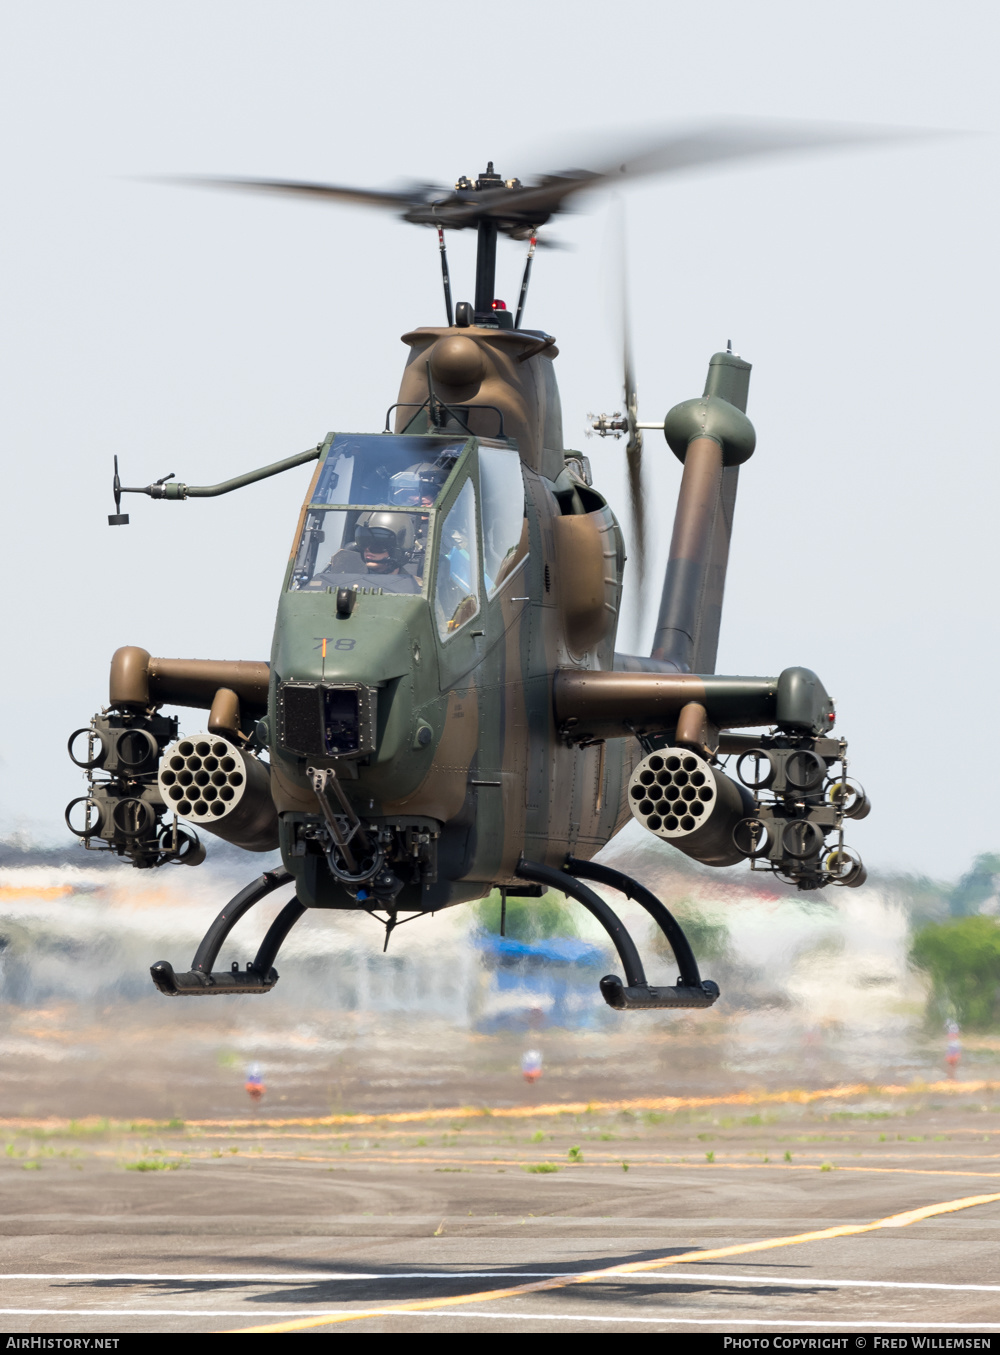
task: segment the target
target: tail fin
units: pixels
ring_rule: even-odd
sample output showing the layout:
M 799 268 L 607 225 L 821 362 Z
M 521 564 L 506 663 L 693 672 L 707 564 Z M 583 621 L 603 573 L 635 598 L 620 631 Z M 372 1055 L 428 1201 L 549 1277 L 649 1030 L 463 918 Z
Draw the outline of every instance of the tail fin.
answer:
M 714 674 L 730 540 L 738 485 L 739 467 L 754 452 L 755 432 L 745 414 L 751 365 L 732 353 L 716 353 L 711 359 L 703 398 L 676 405 L 667 416 L 664 429 L 669 444 L 684 466 L 652 657 L 683 672 Z

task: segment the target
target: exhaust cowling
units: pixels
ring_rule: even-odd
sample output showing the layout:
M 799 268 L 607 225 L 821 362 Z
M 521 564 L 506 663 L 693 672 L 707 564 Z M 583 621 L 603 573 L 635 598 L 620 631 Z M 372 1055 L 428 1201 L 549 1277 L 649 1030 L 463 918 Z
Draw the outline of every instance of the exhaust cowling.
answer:
M 734 843 L 733 830 L 741 820 L 753 812 L 753 797 L 747 790 L 710 765 L 705 759 L 686 748 L 668 747 L 648 755 L 636 766 L 629 783 L 629 804 L 633 815 L 643 827 L 703 864 L 720 867 L 736 864 L 748 856 Z
M 202 828 L 234 845 L 250 851 L 263 852 L 275 850 L 279 845 L 277 812 L 271 795 L 269 766 L 225 738 L 212 734 L 196 734 L 176 741 L 166 748 L 159 765 L 158 785 L 166 807 L 185 823 Z

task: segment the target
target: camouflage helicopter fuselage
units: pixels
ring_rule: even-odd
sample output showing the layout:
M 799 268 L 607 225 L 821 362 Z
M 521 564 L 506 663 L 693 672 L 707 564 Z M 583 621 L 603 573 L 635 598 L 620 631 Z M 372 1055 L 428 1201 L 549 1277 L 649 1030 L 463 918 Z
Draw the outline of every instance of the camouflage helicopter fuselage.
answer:
M 846 780 L 846 744 L 830 735 L 834 708 L 819 679 L 809 669 L 788 668 L 775 678 L 720 677 L 714 674 L 738 471 L 754 450 L 754 432 L 745 414 L 750 365 L 731 353 L 715 354 L 703 396 L 676 406 L 663 421 L 668 445 L 684 466 L 652 654 L 648 658 L 615 654 L 626 554 L 613 511 L 593 486 L 585 456 L 564 449 L 554 365 L 557 349 L 548 335 L 480 323 L 420 329 L 403 336 L 411 350 L 399 393 L 382 434 L 331 433 L 317 448 L 219 486 L 158 483 L 141 492 L 177 500 L 217 494 L 315 460 L 279 599 L 270 661 L 158 660 L 136 646 L 113 655 L 109 708 L 71 739 L 71 755 L 89 774 L 89 794 L 67 809 L 67 821 L 87 847 L 116 851 L 141 868 L 205 858 L 192 826 L 253 852 L 281 849 L 283 868 L 249 885 L 215 919 L 186 975 L 159 961 L 152 978 L 169 995 L 266 991 L 278 980 L 273 961 L 288 930 L 308 908 L 383 912 L 388 937 L 400 914 L 433 913 L 496 889 L 537 895 L 546 886 L 565 890 L 594 914 L 612 937 L 627 975 L 601 980 L 605 1001 L 618 1009 L 710 1005 L 716 997 L 674 919 L 641 884 L 591 860 L 630 818 L 706 866 L 750 863 L 814 890 L 828 883 L 857 885 L 865 879 L 861 861 L 842 844 L 844 818 L 865 816 L 869 802 Z M 635 946 L 615 914 L 582 880 L 590 879 L 627 892 L 652 914 L 678 956 L 677 988 L 649 987 Z M 212 971 L 220 946 L 240 915 L 282 882 L 295 883 L 295 892 L 244 972 Z M 181 737 L 164 704 L 209 711 L 206 733 Z M 736 753 L 737 781 L 721 770 L 720 759 Z M 83 759 L 72 753 L 80 734 L 88 737 Z M 84 823 L 73 823 L 73 806 L 84 803 Z
M 559 669 L 612 669 L 625 559 L 621 530 L 603 498 L 585 482 L 581 458 L 563 453 L 558 393 L 551 364 L 558 351 L 534 335 L 471 327 L 419 330 L 405 336 L 412 349 L 400 392 L 397 432 L 429 432 L 425 410 L 414 420 L 411 408 L 427 401 L 428 363 L 435 394 L 480 436 L 470 436 L 431 515 L 429 553 L 437 557 L 449 510 L 470 478 L 477 485 L 480 441 L 495 447 L 498 418 L 493 409 L 463 407 L 493 405 L 520 455 L 524 489 L 524 530 L 503 585 L 462 626 L 442 637 L 434 620 L 432 598 L 377 592 L 377 576 L 345 616 L 337 616 L 334 593 L 282 592 L 272 653 L 268 719 L 273 798 L 281 820 L 282 854 L 303 896 L 321 906 L 351 906 L 356 902 L 325 869 L 319 853 L 295 856 L 294 828 L 318 810 L 303 758 L 290 753 L 273 734 L 281 727 L 280 696 L 284 682 L 361 684 L 372 692 L 377 710 L 375 749 L 356 763 L 343 787 L 367 825 L 434 834 L 437 879 L 405 884 L 398 906 L 434 909 L 481 896 L 498 884 L 513 886 L 521 855 L 556 865 L 570 852 L 589 859 L 615 834 L 629 815 L 624 793 L 633 756 L 627 741 L 584 745 L 561 739 L 555 726 L 551 684 Z M 455 441 L 456 417 L 444 417 L 441 439 Z

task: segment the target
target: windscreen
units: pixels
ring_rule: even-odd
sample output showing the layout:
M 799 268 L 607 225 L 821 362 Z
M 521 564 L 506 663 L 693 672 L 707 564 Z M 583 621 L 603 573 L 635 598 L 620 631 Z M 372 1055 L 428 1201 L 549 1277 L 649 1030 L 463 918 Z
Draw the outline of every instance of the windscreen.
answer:
M 301 538 L 297 543 L 289 590 L 314 591 L 358 586 L 382 588 L 385 592 L 422 593 L 431 511 L 465 443 L 429 435 L 376 435 L 336 435 L 324 462 L 306 513 Z

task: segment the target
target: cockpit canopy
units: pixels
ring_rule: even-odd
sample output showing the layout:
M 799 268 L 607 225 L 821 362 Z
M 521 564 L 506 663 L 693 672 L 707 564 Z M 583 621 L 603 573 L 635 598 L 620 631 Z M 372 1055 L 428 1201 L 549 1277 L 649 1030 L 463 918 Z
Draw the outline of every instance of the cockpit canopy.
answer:
M 418 593 L 422 591 L 430 512 L 466 443 L 434 436 L 357 435 L 337 434 L 322 465 L 311 497 L 289 584 L 291 590 L 324 591 L 329 588 L 377 585 L 387 592 Z
M 518 451 L 476 439 L 455 440 L 441 435 L 370 435 L 338 434 L 333 437 L 304 510 L 302 529 L 295 549 L 288 588 L 297 592 L 333 592 L 341 588 L 374 588 L 386 593 L 430 594 L 439 633 L 443 640 L 463 628 L 504 585 L 527 553 L 524 487 Z

